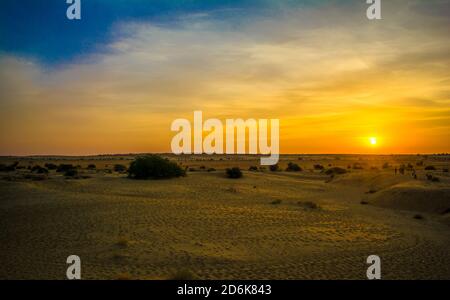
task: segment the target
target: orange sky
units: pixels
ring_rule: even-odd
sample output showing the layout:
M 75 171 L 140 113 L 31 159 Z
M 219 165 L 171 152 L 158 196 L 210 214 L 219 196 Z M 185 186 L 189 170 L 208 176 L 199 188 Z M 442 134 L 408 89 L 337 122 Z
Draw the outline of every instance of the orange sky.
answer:
M 134 152 L 170 152 L 170 139 L 176 134 L 170 131 L 171 122 L 178 118 L 192 119 L 194 110 L 202 110 L 205 118 L 280 118 L 280 148 L 282 153 L 429 153 L 450 152 L 450 100 L 448 19 L 411 10 L 407 6 L 386 7 L 383 20 L 370 23 L 360 11 L 329 6 L 318 9 L 288 11 L 276 16 L 248 21 L 239 30 L 200 17 L 184 18 L 176 28 L 162 27 L 149 23 L 120 23 L 113 29 L 126 33 L 102 46 L 108 50 L 58 67 L 48 68 L 31 58 L 2 54 L 0 58 L 0 155 L 129 153 Z M 369 137 L 377 137 L 377 146 L 370 145 Z

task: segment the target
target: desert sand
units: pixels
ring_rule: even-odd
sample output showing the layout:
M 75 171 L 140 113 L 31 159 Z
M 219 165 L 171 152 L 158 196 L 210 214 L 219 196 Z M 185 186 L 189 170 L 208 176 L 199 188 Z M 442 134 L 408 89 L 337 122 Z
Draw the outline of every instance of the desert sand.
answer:
M 17 161 L 19 168 L 11 172 L 0 172 L 0 279 L 65 279 L 67 256 L 74 254 L 82 259 L 82 279 L 166 279 L 182 277 L 205 279 L 366 279 L 366 258 L 374 253 L 382 259 L 382 279 L 450 279 L 450 193 L 449 156 L 425 156 L 283 155 L 279 164 L 282 171 L 272 172 L 267 168 L 253 172 L 247 171 L 250 165 L 259 166 L 257 156 L 167 156 L 190 169 L 186 177 L 164 180 L 132 180 L 124 173 L 112 171 L 115 164 L 129 165 L 134 156 L 59 157 L 2 157 L 0 163 L 9 164 Z M 71 163 L 77 166 L 83 177 L 76 179 L 66 178 L 52 169 L 48 175 L 30 173 L 28 166 L 49 164 Z M 238 166 L 245 172 L 242 179 L 226 179 L 224 169 Z M 288 172 L 284 170 L 290 161 L 304 168 L 302 172 Z M 326 169 L 337 167 L 347 170 L 346 174 L 327 175 Z M 402 174 L 394 170 L 403 164 L 410 167 Z M 95 164 L 96 170 L 87 170 L 88 164 Z M 316 164 L 322 165 L 325 169 L 313 168 Z M 431 165 L 437 170 L 424 170 Z

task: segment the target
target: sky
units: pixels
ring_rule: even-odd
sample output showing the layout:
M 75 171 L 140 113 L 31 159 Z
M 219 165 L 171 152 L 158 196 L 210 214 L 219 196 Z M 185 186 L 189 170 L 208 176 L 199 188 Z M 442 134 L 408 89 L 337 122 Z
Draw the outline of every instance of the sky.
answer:
M 178 118 L 193 119 L 194 110 L 202 110 L 205 118 L 255 118 L 280 119 L 280 149 L 282 153 L 434 153 L 450 152 L 450 40 L 450 0 L 398 0 L 382 1 L 382 20 L 370 21 L 366 18 L 367 3 L 361 0 L 300 1 L 214 0 L 207 1 L 81 0 L 81 20 L 67 20 L 65 0 L 2 0 L 0 4 L 0 155 L 81 155 L 111 153 L 169 152 L 171 139 L 176 134 L 170 131 L 171 122 Z M 370 144 L 370 137 L 377 137 L 377 145 Z

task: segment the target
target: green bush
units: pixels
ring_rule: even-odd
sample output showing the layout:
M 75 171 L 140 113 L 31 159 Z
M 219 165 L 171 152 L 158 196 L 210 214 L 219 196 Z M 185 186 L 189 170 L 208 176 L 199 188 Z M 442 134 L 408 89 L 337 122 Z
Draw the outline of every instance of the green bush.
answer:
M 57 167 L 56 171 L 59 172 L 66 172 L 70 170 L 77 169 L 71 164 L 61 164 Z
M 279 171 L 279 165 L 277 164 L 273 165 L 272 165 L 268 168 L 270 168 L 270 171 L 274 172 Z
M 176 163 L 175 163 L 156 155 L 145 156 L 136 158 L 130 165 L 128 170 L 128 174 L 129 178 L 138 179 L 164 179 L 176 177 L 185 176 L 186 174 L 184 170 Z
M 78 171 L 74 168 L 70 169 L 69 169 L 64 172 L 64 176 L 67 177 L 76 177 L 78 175 Z
M 119 164 L 115 164 L 114 167 L 114 171 L 117 172 L 125 172 L 127 170 L 126 167 L 126 166 Z
M 302 168 L 296 164 L 291 162 L 288 163 L 288 168 L 287 166 L 286 171 L 293 172 L 298 172 L 302 171 Z
M 331 168 L 325 171 L 326 176 L 327 175 L 342 174 L 348 173 L 346 172 L 348 171 L 342 168 L 336 167 L 333 168 Z
M 48 174 L 48 170 L 47 169 L 42 167 L 38 165 L 34 165 L 36 166 L 32 167 L 31 172 L 32 172 L 40 174 Z
M 52 163 L 46 163 L 45 166 L 48 170 L 55 170 L 59 167 L 58 166 Z
M 226 173 L 228 178 L 237 179 L 237 178 L 241 178 L 243 175 L 240 169 L 241 168 L 235 167 L 231 168 L 226 169 Z

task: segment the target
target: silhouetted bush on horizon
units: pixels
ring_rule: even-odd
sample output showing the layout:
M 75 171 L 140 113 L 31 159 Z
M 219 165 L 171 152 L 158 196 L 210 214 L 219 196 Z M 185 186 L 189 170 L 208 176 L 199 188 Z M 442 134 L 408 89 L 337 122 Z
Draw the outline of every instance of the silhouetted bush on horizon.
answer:
M 36 166 L 32 167 L 31 172 L 41 174 L 48 174 L 48 170 L 47 169 L 42 167 L 38 165 L 34 165 Z
M 157 155 L 149 155 L 136 158 L 130 165 L 128 172 L 128 177 L 134 179 L 167 179 L 177 177 L 185 176 L 186 172 L 176 163 L 163 158 Z
M 335 168 L 331 168 L 325 171 L 325 174 L 328 175 L 343 174 L 347 173 L 347 170 L 339 167 L 333 167 Z
M 291 172 L 298 172 L 302 171 L 302 168 L 298 165 L 294 163 L 290 162 L 289 162 L 287 167 L 286 170 L 286 171 Z
M 46 163 L 45 166 L 48 170 L 56 170 L 58 167 L 56 164 L 50 163 Z
M 226 169 L 226 173 L 228 178 L 235 179 L 241 178 L 243 176 L 242 172 L 239 167 L 232 167 L 234 168 L 230 168 Z
M 277 164 L 273 165 L 270 165 L 270 171 L 274 172 L 279 171 L 279 165 Z
M 75 167 L 71 164 L 61 164 L 57 167 L 56 172 L 67 172 L 67 171 L 76 169 L 76 167 Z
M 117 172 L 126 172 L 127 170 L 126 166 L 119 164 L 115 164 L 114 167 L 114 171 Z

